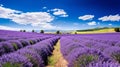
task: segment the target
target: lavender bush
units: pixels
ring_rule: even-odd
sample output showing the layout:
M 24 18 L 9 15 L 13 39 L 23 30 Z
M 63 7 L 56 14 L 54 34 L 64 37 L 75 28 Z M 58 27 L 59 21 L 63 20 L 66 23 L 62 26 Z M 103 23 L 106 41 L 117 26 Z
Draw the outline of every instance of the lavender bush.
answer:
M 30 60 L 23 56 L 19 54 L 15 53 L 10 53 L 12 54 L 2 55 L 4 56 L 0 57 L 0 61 L 1 67 L 5 67 L 9 66 L 10 67 L 10 66 L 13 67 L 33 67 L 32 62 L 31 64 Z
M 68 67 L 119 67 L 120 65 L 120 49 L 119 45 L 120 39 L 120 34 L 118 33 L 106 33 L 102 34 L 87 34 L 77 35 L 79 34 L 75 35 L 68 35 L 68 36 L 66 35 L 62 36 L 60 40 L 61 46 L 60 44 L 61 48 L 60 47 L 62 54 L 67 61 L 68 63 Z

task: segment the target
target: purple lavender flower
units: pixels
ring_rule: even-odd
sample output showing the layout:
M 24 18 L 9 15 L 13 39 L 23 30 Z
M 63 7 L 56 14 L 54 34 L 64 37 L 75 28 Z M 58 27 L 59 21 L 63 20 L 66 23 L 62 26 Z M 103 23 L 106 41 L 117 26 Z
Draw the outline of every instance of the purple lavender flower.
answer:
M 119 47 L 113 46 L 115 47 L 110 47 L 105 49 L 104 51 L 104 55 L 105 55 L 119 62 L 120 64 L 120 47 Z
M 12 54 L 7 54 L 2 56 L 1 58 L 0 56 L 0 65 L 3 66 L 7 66 L 7 65 L 11 66 L 24 67 L 33 67 L 33 64 L 32 66 L 31 62 L 28 61 L 30 60 L 25 57 L 16 53 L 10 53 Z
M 23 39 L 18 40 L 22 43 L 23 47 L 28 46 L 26 45 L 30 45 L 30 42 L 29 41 L 24 39 Z
M 120 47 L 120 41 L 116 43 L 115 46 L 116 46 Z
M 1 46 L 4 48 L 5 52 L 6 53 L 13 52 L 14 51 L 14 47 L 10 44 L 12 43 L 6 42 L 1 42 L 0 44 L 4 46 Z
M 78 48 L 74 50 L 67 56 L 68 63 L 69 61 L 68 67 L 82 67 L 80 66 L 86 67 L 86 64 L 87 66 L 90 62 L 102 60 L 103 62 L 105 58 L 102 53 L 97 50 L 93 49 L 85 48 Z
M 120 65 L 119 63 L 115 62 L 104 62 L 98 61 L 100 62 L 94 62 L 90 63 L 87 67 L 119 67 Z
M 44 63 L 41 58 L 38 54 L 37 52 L 31 50 L 24 48 L 26 49 L 22 49 L 18 51 L 17 52 L 17 53 L 26 57 L 27 57 L 27 60 L 28 58 L 33 65 L 33 67 L 44 67 Z
M 23 48 L 23 46 L 19 40 L 10 40 L 7 42 L 11 42 L 11 44 L 16 44 L 18 48 L 18 49 Z
M 4 49 L 2 44 L 0 42 L 0 56 L 4 54 L 5 53 L 5 49 Z

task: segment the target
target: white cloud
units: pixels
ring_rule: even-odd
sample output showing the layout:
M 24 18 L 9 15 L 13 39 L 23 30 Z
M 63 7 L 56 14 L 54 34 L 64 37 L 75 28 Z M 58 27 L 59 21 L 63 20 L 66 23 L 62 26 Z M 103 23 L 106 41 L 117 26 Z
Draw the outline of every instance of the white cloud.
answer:
M 107 24 L 110 26 L 112 26 L 112 24 Z
M 117 15 L 114 15 L 104 16 L 100 18 L 98 18 L 98 20 L 107 21 L 120 21 L 120 17 L 118 13 Z
M 4 26 L 0 25 L 0 30 L 16 30 L 17 31 L 21 29 L 9 27 L 8 26 Z
M 47 9 L 47 7 L 43 7 L 43 9 Z
M 53 24 L 47 23 L 43 23 L 39 24 L 34 24 L 33 26 L 43 29 L 57 29 L 59 27 L 55 26 L 51 25 Z
M 94 17 L 94 15 L 85 15 L 83 16 L 79 16 L 78 19 L 85 20 L 92 20 Z
M 4 4 L 0 4 L 1 8 L 3 5 Z
M 94 21 L 87 23 L 88 25 L 93 26 L 91 25 L 96 25 L 98 24 Z
M 68 17 L 68 15 L 62 15 L 59 17 Z
M 67 13 L 62 9 L 55 8 L 55 9 L 50 10 L 53 11 L 53 14 L 61 17 L 68 17 Z
M 25 13 L 21 13 L 20 15 L 16 15 L 12 16 L 12 21 L 13 21 L 20 24 L 26 24 L 24 25 L 28 24 L 31 24 L 32 26 L 36 26 L 42 23 L 46 23 L 50 22 L 54 20 L 54 16 L 53 18 L 49 13 L 45 12 L 29 12 Z
M 53 25 L 49 23 L 51 22 L 55 19 L 54 18 L 51 14 L 50 16 L 50 13 L 44 12 L 28 12 L 24 13 L 20 11 L 14 10 L 9 8 L 5 8 L 1 6 L 0 7 L 0 18 L 9 19 L 14 22 L 16 23 L 25 25 L 30 24 L 33 26 L 40 26 L 41 27 L 51 29 L 49 28 L 53 28 L 56 26 L 51 26 Z
M 12 15 L 17 14 L 22 12 L 20 11 L 14 10 L 7 8 L 3 8 L 5 7 L 0 6 L 0 18 L 4 18 L 9 19 Z

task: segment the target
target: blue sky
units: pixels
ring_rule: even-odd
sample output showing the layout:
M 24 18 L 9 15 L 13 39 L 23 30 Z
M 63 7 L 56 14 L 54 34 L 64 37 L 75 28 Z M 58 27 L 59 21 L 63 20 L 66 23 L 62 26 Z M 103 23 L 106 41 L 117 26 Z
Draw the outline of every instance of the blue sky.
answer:
M 0 29 L 4 29 L 15 30 L 24 29 L 29 30 L 34 29 L 38 30 L 43 29 L 52 29 L 67 30 L 84 29 L 100 27 L 120 27 L 120 0 L 0 0 Z

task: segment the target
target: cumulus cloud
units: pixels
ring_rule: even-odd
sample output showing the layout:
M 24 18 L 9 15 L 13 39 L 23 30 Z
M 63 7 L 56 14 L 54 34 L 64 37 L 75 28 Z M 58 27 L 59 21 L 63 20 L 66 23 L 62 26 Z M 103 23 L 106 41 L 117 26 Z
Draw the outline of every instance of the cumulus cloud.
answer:
M 93 26 L 91 25 L 96 25 L 98 24 L 94 21 L 87 23 L 88 25 Z
M 21 11 L 14 10 L 7 8 L 3 8 L 5 7 L 0 6 L 0 18 L 4 18 L 9 19 L 12 15 L 21 13 Z
M 54 20 L 54 16 L 53 18 L 49 13 L 45 12 L 28 12 L 26 13 L 21 13 L 20 15 L 16 15 L 12 16 L 12 21 L 13 21 L 20 24 L 31 24 L 32 26 L 36 26 L 43 23 L 47 23 L 53 21 Z
M 62 15 L 59 17 L 68 17 L 68 15 Z
M 25 25 L 30 24 L 33 26 L 39 26 L 45 28 L 53 28 L 56 26 L 53 26 L 49 23 L 51 22 L 55 19 L 54 18 L 51 14 L 50 16 L 50 13 L 44 12 L 28 12 L 24 13 L 21 11 L 14 10 L 9 8 L 5 8 L 1 6 L 0 7 L 0 18 L 9 19 L 14 22 L 16 23 Z
M 94 15 L 85 15 L 83 16 L 79 16 L 78 19 L 83 20 L 92 20 L 94 17 Z
M 47 9 L 47 7 L 43 7 L 43 9 Z
M 0 4 L 0 6 L 3 6 L 3 4 Z
M 105 21 L 120 21 L 120 15 L 118 14 L 116 15 L 114 15 L 104 16 L 100 18 L 98 18 L 98 20 Z
M 110 26 L 112 26 L 112 24 L 107 24 Z
M 32 26 L 37 27 L 43 29 L 58 29 L 58 27 L 56 26 L 51 25 L 53 24 L 47 23 L 42 23 L 40 24 L 35 24 Z
M 21 29 L 9 27 L 8 26 L 4 26 L 0 25 L 0 30 L 14 30 L 19 31 Z
M 52 13 L 57 16 L 64 17 L 68 17 L 67 13 L 62 9 L 55 8 L 55 9 L 50 10 L 54 12 Z

